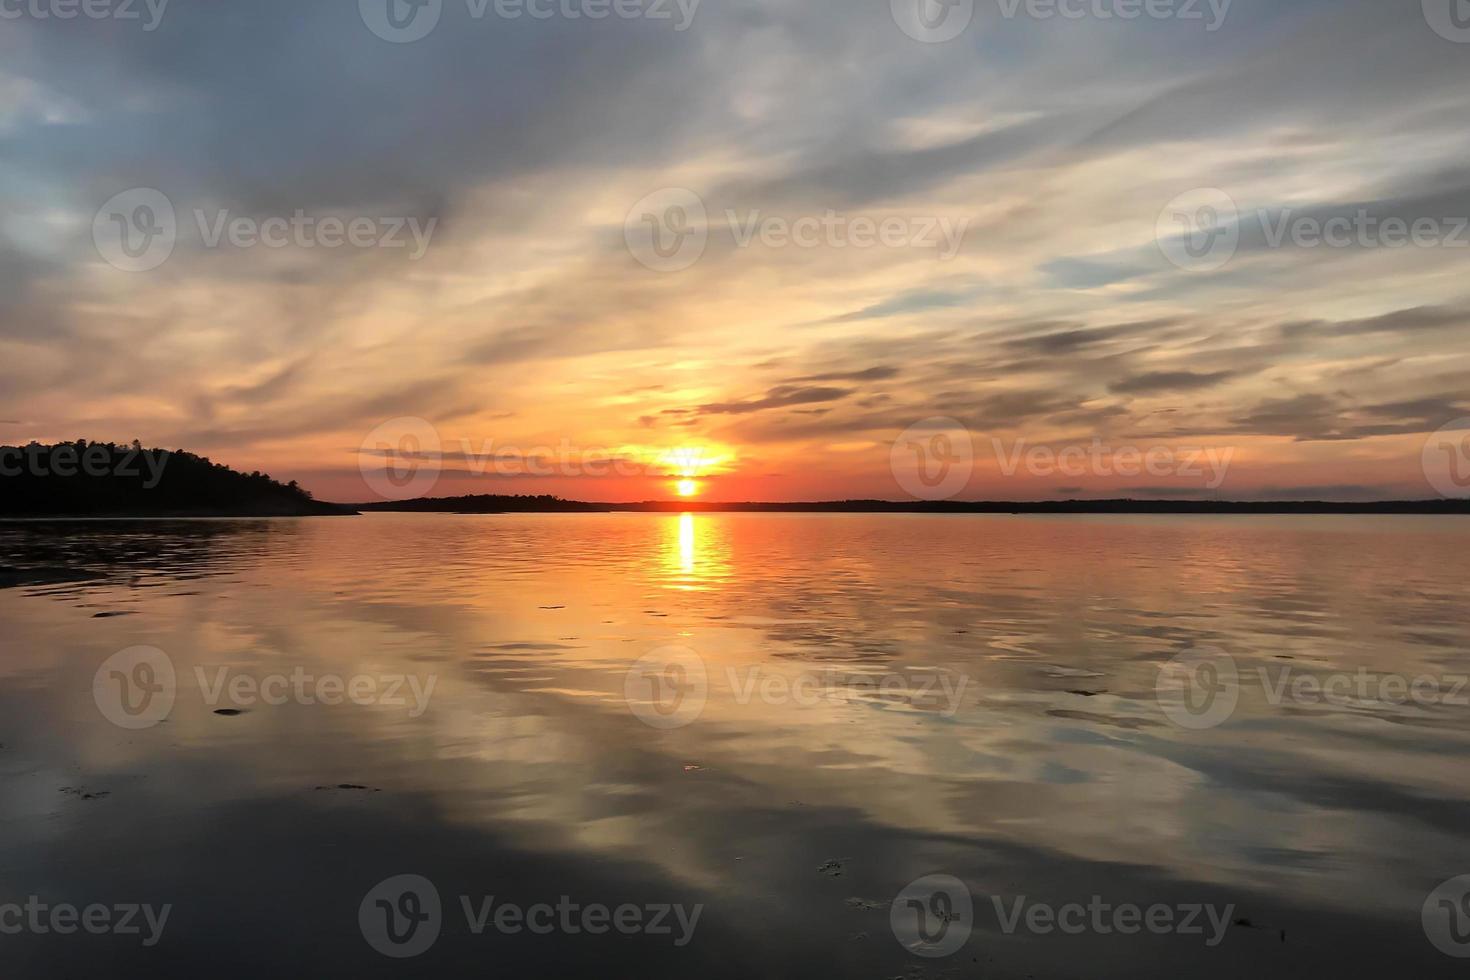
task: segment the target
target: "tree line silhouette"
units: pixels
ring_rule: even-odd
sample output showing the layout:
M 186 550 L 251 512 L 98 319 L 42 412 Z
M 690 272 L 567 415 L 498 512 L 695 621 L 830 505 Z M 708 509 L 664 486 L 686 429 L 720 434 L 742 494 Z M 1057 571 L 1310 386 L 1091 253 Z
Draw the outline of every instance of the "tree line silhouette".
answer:
M 0 516 L 286 516 L 351 513 L 350 509 L 313 500 L 312 495 L 293 481 L 283 484 L 260 472 L 243 473 L 193 453 L 144 448 L 137 439 L 128 445 L 80 440 L 53 444 L 29 443 L 23 446 L 0 446 Z

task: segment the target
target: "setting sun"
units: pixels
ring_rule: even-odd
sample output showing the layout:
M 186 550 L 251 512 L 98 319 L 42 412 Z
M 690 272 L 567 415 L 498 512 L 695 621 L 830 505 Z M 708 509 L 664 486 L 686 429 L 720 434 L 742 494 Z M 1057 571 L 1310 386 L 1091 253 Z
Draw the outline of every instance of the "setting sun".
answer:
M 676 490 L 679 496 L 684 497 L 690 497 L 696 495 L 699 491 L 699 485 L 695 480 L 687 479 L 677 481 Z

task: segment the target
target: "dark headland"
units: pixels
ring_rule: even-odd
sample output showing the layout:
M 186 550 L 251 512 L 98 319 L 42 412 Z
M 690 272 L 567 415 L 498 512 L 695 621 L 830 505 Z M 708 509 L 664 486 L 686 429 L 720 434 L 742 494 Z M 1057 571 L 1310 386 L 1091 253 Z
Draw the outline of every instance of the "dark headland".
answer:
M 50 445 L 0 446 L 0 517 L 19 518 L 88 517 L 268 517 L 348 515 L 356 512 L 350 507 L 317 501 L 294 481 L 283 484 L 260 472 L 246 474 L 187 452 L 143 448 L 137 441 L 130 445 L 81 441 Z

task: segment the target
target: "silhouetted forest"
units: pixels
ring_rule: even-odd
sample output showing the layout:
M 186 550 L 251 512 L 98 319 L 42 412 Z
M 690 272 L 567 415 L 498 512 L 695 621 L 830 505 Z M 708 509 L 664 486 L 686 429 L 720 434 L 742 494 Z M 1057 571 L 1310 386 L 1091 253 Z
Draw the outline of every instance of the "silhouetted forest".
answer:
M 459 513 L 475 514 L 508 513 L 580 512 L 586 513 L 605 512 L 615 509 L 608 505 L 570 501 L 550 495 L 521 496 L 501 495 L 471 495 L 446 498 L 420 498 L 406 501 L 384 502 L 352 505 L 354 509 L 362 511 Z
M 291 516 L 353 513 L 348 507 L 316 501 L 294 482 L 283 484 L 260 472 L 245 474 L 191 453 L 143 448 L 137 440 L 127 445 L 79 441 L 52 445 L 0 446 L 0 516 L 23 517 L 66 516 Z

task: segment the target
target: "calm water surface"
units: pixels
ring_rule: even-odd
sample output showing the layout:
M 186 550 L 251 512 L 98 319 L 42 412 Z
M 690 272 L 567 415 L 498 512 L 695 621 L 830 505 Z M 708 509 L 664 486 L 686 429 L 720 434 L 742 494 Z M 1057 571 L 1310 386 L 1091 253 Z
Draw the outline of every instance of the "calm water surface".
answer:
M 1452 518 L 1095 518 L 712 515 L 375 516 L 287 521 L 0 524 L 0 622 L 0 902 L 173 906 L 157 945 L 120 935 L 0 934 L 0 976 L 537 976 L 923 977 L 1449 975 L 1464 966 L 1434 949 L 1422 921 L 1426 897 L 1446 879 L 1470 872 L 1470 708 L 1454 679 L 1470 673 L 1470 523 Z M 702 907 L 694 928 L 662 934 L 472 931 L 460 898 L 471 902 Z M 1081 904 L 1233 907 L 1224 938 L 1198 934 L 1006 928 L 1002 909 Z M 415 959 L 383 957 L 364 935 L 358 911 L 381 881 L 409 873 L 431 881 L 442 902 L 438 938 Z M 891 903 L 911 881 L 953 875 L 974 898 L 963 947 L 945 958 L 915 956 L 894 935 Z M 152 727 L 119 727 L 103 711 L 93 684 L 107 659 L 138 645 L 161 650 L 176 673 L 171 709 Z M 1238 690 L 1211 674 L 1187 673 L 1239 698 L 1222 719 L 1160 669 L 1181 654 L 1235 665 Z M 258 697 L 255 686 L 294 675 L 323 697 Z M 1316 697 L 1309 683 L 1345 674 L 1373 681 L 1343 697 Z M 1436 679 L 1438 695 L 1398 698 L 1383 676 Z M 323 677 L 378 685 L 336 699 Z

